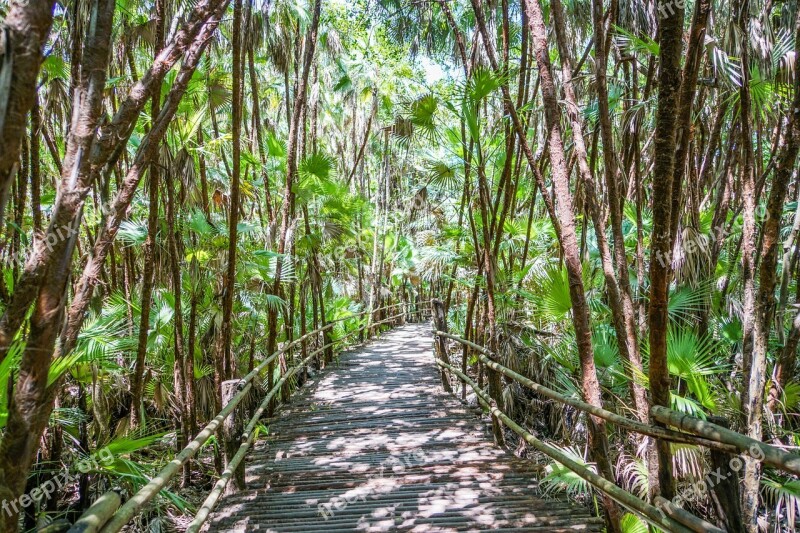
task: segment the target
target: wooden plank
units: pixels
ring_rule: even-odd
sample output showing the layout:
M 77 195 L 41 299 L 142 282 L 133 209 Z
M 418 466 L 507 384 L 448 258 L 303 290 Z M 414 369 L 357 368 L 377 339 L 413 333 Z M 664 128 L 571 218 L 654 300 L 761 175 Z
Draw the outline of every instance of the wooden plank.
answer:
M 474 409 L 469 409 L 442 390 L 440 374 L 434 362 L 429 325 L 409 325 L 386 334 L 381 340 L 342 357 L 340 366 L 330 366 L 295 394 L 294 401 L 277 412 L 270 425 L 270 437 L 254 446 L 247 463 L 248 490 L 223 498 L 207 524 L 207 531 L 295 531 L 412 530 L 441 531 L 472 530 L 523 531 L 602 531 L 602 520 L 591 515 L 594 510 L 580 507 L 564 499 L 543 499 L 538 491 L 537 466 L 494 446 L 484 421 L 479 423 Z

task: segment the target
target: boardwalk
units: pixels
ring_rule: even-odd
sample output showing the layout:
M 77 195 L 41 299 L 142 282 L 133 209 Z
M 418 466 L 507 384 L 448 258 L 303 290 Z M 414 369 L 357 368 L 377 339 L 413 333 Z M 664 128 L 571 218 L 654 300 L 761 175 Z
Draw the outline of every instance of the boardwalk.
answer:
M 475 413 L 442 391 L 433 359 L 429 325 L 409 325 L 393 331 L 363 349 L 342 355 L 339 365 L 331 368 L 294 396 L 292 403 L 281 410 L 270 427 L 271 438 L 261 442 L 247 459 L 248 490 L 222 499 L 206 530 L 214 532 L 282 531 L 289 532 L 346 531 L 600 531 L 602 523 L 585 510 L 563 501 L 544 500 L 536 496 L 536 483 L 531 464 L 493 446 L 490 435 Z

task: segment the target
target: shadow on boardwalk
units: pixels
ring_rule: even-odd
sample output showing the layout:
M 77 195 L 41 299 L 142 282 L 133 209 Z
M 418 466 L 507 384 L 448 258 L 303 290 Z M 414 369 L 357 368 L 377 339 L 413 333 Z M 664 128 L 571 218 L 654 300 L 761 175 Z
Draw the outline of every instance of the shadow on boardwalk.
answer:
M 338 531 L 600 531 L 602 524 L 585 510 L 560 500 L 543 500 L 535 495 L 536 480 L 531 464 L 493 446 L 491 436 L 473 412 L 442 391 L 433 359 L 429 324 L 415 324 L 396 329 L 364 348 L 341 355 L 340 363 L 329 368 L 295 395 L 292 402 L 283 408 L 270 426 L 271 437 L 260 442 L 248 458 L 247 476 L 248 490 L 223 498 L 206 531 L 223 532 L 274 531 L 297 532 Z

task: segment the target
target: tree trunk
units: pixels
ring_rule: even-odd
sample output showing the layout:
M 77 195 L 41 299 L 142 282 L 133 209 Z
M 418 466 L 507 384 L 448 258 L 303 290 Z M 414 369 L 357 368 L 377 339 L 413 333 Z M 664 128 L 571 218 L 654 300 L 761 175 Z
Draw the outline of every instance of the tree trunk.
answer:
M 672 195 L 680 192 L 672 190 L 675 160 L 677 116 L 681 83 L 681 66 L 684 12 L 682 4 L 676 4 L 668 0 L 661 0 L 659 7 L 660 13 L 660 51 L 658 105 L 656 114 L 655 147 L 655 158 L 653 174 L 653 216 L 654 222 L 650 260 L 650 286 L 649 333 L 650 355 L 649 375 L 652 404 L 670 407 L 670 376 L 667 364 L 668 296 L 671 257 L 670 230 Z M 658 461 L 658 483 L 651 482 L 651 498 L 658 494 L 669 500 L 674 496 L 672 469 L 672 457 L 669 443 L 659 440 L 656 444 Z
M 177 215 L 174 183 L 178 180 L 177 176 L 169 176 L 165 181 L 167 193 L 167 215 L 169 260 L 174 302 L 174 311 L 173 338 L 174 346 L 173 389 L 176 396 L 179 413 L 178 417 L 180 430 L 177 442 L 177 451 L 180 452 L 193 437 L 193 433 L 189 418 L 189 388 L 194 386 L 193 372 L 189 375 L 184 355 L 184 344 L 182 294 L 182 274 L 181 269 L 182 247 L 178 245 L 181 238 L 180 228 L 176 224 Z M 182 484 L 183 488 L 189 486 L 191 482 L 191 462 L 187 461 L 184 466 Z
M 35 308 L 30 318 L 29 335 L 21 359 L 14 389 L 9 391 L 8 419 L 0 447 L 0 499 L 13 500 L 23 493 L 28 472 L 40 443 L 40 437 L 48 421 L 57 388 L 48 386 L 48 375 L 60 322 L 63 317 L 64 305 L 71 269 L 71 263 L 80 221 L 79 215 L 76 219 L 70 218 L 66 237 L 58 248 L 57 260 L 42 276 L 44 282 L 37 292 Z M 76 96 L 68 142 L 60 195 L 64 202 L 80 203 L 73 191 L 76 183 L 74 177 L 87 169 L 88 158 L 84 156 L 86 148 L 91 145 L 101 115 L 103 91 L 105 87 L 115 4 L 112 0 L 97 0 L 92 7 L 95 24 L 87 37 L 84 55 L 85 66 Z M 17 531 L 17 513 L 0 513 L 0 531 Z M 60 220 L 57 211 L 53 216 L 53 221 Z
M 35 242 L 13 294 L 0 319 L 0 361 L 4 360 L 9 349 L 43 283 L 47 282 L 47 272 L 62 258 L 68 239 L 63 238 L 64 233 L 81 214 L 84 200 L 100 173 L 114 167 L 125 148 L 145 104 L 150 100 L 155 87 L 160 87 L 166 75 L 179 59 L 185 58 L 166 103 L 174 96 L 178 98 L 162 110 L 159 122 L 143 140 L 128 176 L 135 176 L 118 195 L 112 209 L 119 217 L 113 230 L 114 235 L 129 204 L 144 169 L 148 166 L 153 147 L 144 141 L 152 140 L 156 144 L 163 134 L 211 36 L 216 29 L 220 15 L 229 0 L 199 0 L 186 23 L 176 33 L 174 38 L 157 56 L 153 65 L 130 90 L 111 120 L 81 136 L 79 142 L 68 143 L 65 159 L 62 165 L 62 181 L 53 214 L 45 236 Z M 91 273 L 99 278 L 101 261 L 92 257 L 89 262 L 92 266 Z M 91 95 L 98 100 L 97 114 L 101 112 L 102 89 Z M 92 287 L 96 280 L 82 278 L 81 287 Z M 103 235 L 104 239 L 97 238 L 98 243 L 109 244 L 107 236 Z M 153 131 L 159 131 L 158 135 L 151 135 Z M 101 254 L 104 260 L 107 249 Z M 71 317 L 71 322 L 78 320 Z
M 262 164 L 266 164 L 267 156 L 264 150 L 264 141 L 262 137 L 262 127 L 260 111 L 260 100 L 258 80 L 255 64 L 253 45 L 252 40 L 247 49 L 248 69 L 251 88 L 252 107 L 253 119 L 257 148 Z M 263 172 L 263 184 L 267 216 L 268 220 L 271 225 L 274 221 L 274 216 L 270 191 L 269 177 L 265 169 Z M 248 3 L 247 8 L 250 12 L 252 9 L 252 4 Z
M 234 0 L 233 31 L 232 123 L 233 153 L 229 217 L 229 226 L 227 264 L 223 294 L 222 317 L 221 333 L 222 337 L 221 346 L 222 352 L 216 356 L 222 359 L 224 374 L 222 379 L 228 379 L 234 376 L 235 364 L 232 345 L 233 309 L 234 294 L 235 290 L 237 242 L 240 202 L 242 116 L 243 102 L 242 98 L 243 80 L 242 55 L 242 0 Z
M 140 304 L 141 308 L 138 339 L 137 352 L 131 387 L 131 395 L 132 399 L 130 410 L 131 426 L 135 428 L 142 422 L 141 416 L 144 370 L 146 362 L 147 344 L 149 334 L 152 294 L 155 283 L 155 275 L 156 259 L 155 254 L 157 235 L 159 224 L 159 200 L 160 164 L 158 160 L 158 143 L 156 143 L 156 157 L 149 170 L 149 211 L 147 228 L 148 232 L 144 247 L 144 276 Z M 155 53 L 157 57 L 162 46 L 165 31 L 164 11 L 165 7 L 164 0 L 158 0 L 155 4 L 156 48 Z M 156 87 L 152 98 L 151 113 L 153 121 L 157 119 L 161 104 L 161 87 Z M 175 389 L 176 396 L 182 394 L 182 390 Z
M 443 302 L 437 299 L 432 299 L 433 315 L 433 324 L 436 331 L 448 333 L 446 309 Z M 437 336 L 435 340 L 435 352 L 438 359 L 449 364 L 449 360 L 447 352 L 447 340 L 443 337 Z M 447 371 L 442 367 L 440 372 L 443 389 L 448 393 L 453 393 L 452 389 Z
M 755 176 L 755 159 L 751 121 L 752 105 L 750 90 L 750 40 L 745 38 L 742 42 L 742 79 L 740 91 L 740 123 L 743 155 L 742 178 L 743 221 L 742 236 L 742 278 L 744 294 L 742 306 L 743 326 L 742 336 L 743 372 L 744 382 L 741 400 L 743 424 L 748 436 L 760 440 L 763 396 L 766 365 L 766 346 L 761 342 L 763 338 L 762 323 L 756 315 L 756 289 L 755 285 L 757 225 L 756 218 L 757 195 Z M 757 521 L 760 462 L 745 454 L 743 505 L 744 522 L 748 532 L 754 533 L 758 531 Z M 743 35 L 749 35 L 750 21 L 749 0 L 743 0 L 734 3 L 734 12 L 738 14 L 737 24 Z
M 25 136 L 28 113 L 35 104 L 37 91 L 36 84 L 43 57 L 43 48 L 49 35 L 53 19 L 54 0 L 15 0 L 8 3 L 8 11 L 3 22 L 4 31 L 0 52 L 4 60 L 0 68 L 0 94 L 3 100 L 0 110 L 0 220 L 4 220 L 4 211 L 10 189 L 19 167 L 20 149 Z
M 742 57 L 744 74 L 740 99 L 741 103 L 741 119 L 745 153 L 744 188 L 743 268 L 745 281 L 743 362 L 744 392 L 742 399 L 742 409 L 747 435 L 759 441 L 762 437 L 763 406 L 769 336 L 773 321 L 775 305 L 776 270 L 781 220 L 788 187 L 800 147 L 800 76 L 794 75 L 794 96 L 789 112 L 789 118 L 772 186 L 767 203 L 767 216 L 763 226 L 760 256 L 759 287 L 756 295 L 754 284 L 756 256 L 755 243 L 756 226 L 755 213 L 757 202 L 750 130 L 750 98 L 748 82 L 749 76 L 747 46 L 749 41 L 745 40 L 743 45 L 745 52 Z M 753 458 L 745 455 L 743 506 L 745 525 L 749 531 L 755 532 L 759 529 L 757 523 L 760 479 L 760 463 Z M 746 32 L 749 27 L 749 0 L 742 0 L 739 27 Z M 800 12 L 796 20 L 796 39 L 800 37 Z M 796 41 L 795 53 L 800 52 L 800 41 Z M 752 336 L 752 343 L 747 342 L 748 331 Z
M 601 393 L 595 366 L 589 308 L 585 297 L 580 254 L 578 244 L 572 194 L 569 188 L 569 177 L 561 131 L 561 114 L 551 66 L 543 17 L 539 0 L 529 0 L 527 4 L 529 24 L 540 77 L 540 84 L 543 101 L 558 218 L 561 226 L 560 240 L 568 275 L 576 340 L 581 368 L 581 382 L 583 395 L 586 401 L 592 405 L 602 407 Z M 597 463 L 599 472 L 610 481 L 614 481 L 605 425 L 602 419 L 589 416 L 587 420 L 589 428 L 589 446 L 592 459 Z M 621 510 L 612 499 L 603 496 L 609 531 L 620 531 Z
M 31 207 L 33 218 L 33 225 L 34 235 L 38 236 L 42 229 L 41 196 L 41 171 L 40 148 L 40 137 L 42 134 L 42 115 L 37 94 L 31 114 L 30 154 L 31 160 L 30 166 L 31 182 Z
M 102 266 L 123 220 L 127 217 L 127 211 L 134 198 L 135 193 L 141 179 L 156 154 L 156 148 L 165 134 L 207 45 L 217 29 L 222 14 L 227 6 L 227 0 L 218 0 L 213 12 L 208 14 L 209 20 L 202 30 L 189 45 L 180 69 L 164 102 L 157 120 L 141 142 L 135 156 L 111 206 L 111 213 L 104 226 L 97 235 L 91 256 L 84 267 L 81 278 L 76 287 L 58 350 L 58 356 L 68 354 L 74 347 L 89 304 L 92 292 L 100 278 Z M 0 330 L 3 323 L 0 319 Z
M 677 236 L 681 212 L 682 186 L 690 154 L 689 145 L 693 136 L 692 117 L 692 111 L 702 55 L 705 50 L 705 33 L 711 9 L 711 0 L 700 0 L 695 3 L 693 20 L 689 35 L 689 42 L 687 50 L 687 60 L 683 71 L 679 102 L 676 130 L 676 138 L 677 150 L 675 157 L 670 227 L 670 250 L 674 246 Z
M 572 81 L 572 67 L 569 47 L 567 45 L 562 6 L 560 0 L 552 0 L 551 6 L 560 57 L 562 58 L 562 75 L 564 79 L 564 90 L 568 113 L 572 126 L 575 153 L 582 182 L 586 190 L 587 199 L 600 254 L 607 291 L 608 299 L 612 312 L 614 325 L 621 357 L 630 367 L 629 383 L 635 412 L 640 421 L 646 422 L 648 417 L 645 390 L 633 374 L 644 372 L 639 353 L 635 315 L 632 304 L 628 307 L 623 306 L 622 293 L 607 240 L 605 220 L 601 214 L 591 171 L 589 167 L 583 130 L 583 125 L 580 120 L 579 109 Z M 615 177 L 607 177 L 607 187 L 616 187 Z M 619 279 L 627 278 L 627 263 L 624 271 L 619 272 Z M 623 247 L 624 253 L 624 240 L 621 240 Z M 619 199 L 611 200 L 612 204 Z M 621 224 L 619 230 L 621 238 Z M 616 229 L 614 233 L 616 239 Z
M 300 118 L 306 102 L 306 95 L 311 65 L 315 50 L 319 25 L 321 6 L 321 0 L 315 0 L 313 10 L 312 22 L 307 34 L 303 60 L 303 68 L 295 100 L 295 106 L 291 115 L 289 127 L 289 134 L 287 146 L 287 168 L 284 200 L 281 210 L 281 226 L 279 232 L 277 251 L 281 255 L 286 252 L 287 240 L 294 200 L 293 184 L 297 171 L 297 152 L 298 136 L 300 129 Z M 267 353 L 272 354 L 277 346 L 277 309 L 271 308 L 268 313 L 268 345 Z M 273 294 L 280 294 L 282 259 L 278 258 L 273 289 Z M 271 388 L 274 378 L 274 363 L 270 363 L 268 370 L 269 387 Z M 270 403 L 269 415 L 271 415 L 274 403 Z
M 187 349 L 185 361 L 185 373 L 187 381 L 186 402 L 188 408 L 189 428 L 189 433 L 193 438 L 197 433 L 197 408 L 195 400 L 195 374 L 194 370 L 195 362 L 195 350 L 197 327 L 197 316 L 199 300 L 197 292 L 197 287 L 192 282 L 188 330 Z M 189 275 L 191 279 L 197 272 L 198 267 L 196 264 L 192 266 L 192 271 Z

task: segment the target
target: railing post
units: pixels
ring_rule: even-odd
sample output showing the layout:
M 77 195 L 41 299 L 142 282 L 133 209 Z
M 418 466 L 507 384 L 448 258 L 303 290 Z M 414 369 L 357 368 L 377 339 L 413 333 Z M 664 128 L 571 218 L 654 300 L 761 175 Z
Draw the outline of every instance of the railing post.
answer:
M 305 360 L 307 356 L 307 344 L 305 338 L 307 332 L 306 323 L 306 304 L 307 292 L 306 287 L 308 286 L 304 284 L 301 290 L 299 301 L 300 323 L 300 338 L 302 338 L 300 352 L 301 350 L 301 360 Z M 301 377 L 301 383 L 305 383 L 308 379 L 308 369 L 307 365 L 304 365 Z
M 324 366 L 328 367 L 327 366 L 332 363 L 334 359 L 334 355 L 331 337 L 331 328 L 327 327 L 328 325 L 327 319 L 323 316 L 321 316 L 321 321 L 323 329 L 322 334 L 322 345 L 324 348 L 323 352 L 324 356 L 323 355 Z
M 334 359 L 333 341 L 330 334 L 330 329 L 325 329 L 322 334 L 323 338 L 323 346 L 325 346 L 324 353 L 324 360 L 326 366 L 333 363 Z
M 242 417 L 237 415 L 237 411 L 235 408 L 225 419 L 223 424 L 222 431 L 224 446 L 225 464 L 228 465 L 233 457 L 237 452 L 241 444 L 241 437 L 243 428 Z M 222 393 L 222 405 L 227 405 L 239 391 L 239 386 L 242 380 L 228 380 L 221 383 Z M 235 484 L 235 488 L 229 483 L 226 488 L 226 494 L 234 493 L 235 489 L 244 490 L 246 489 L 245 478 L 245 468 L 244 461 L 240 462 L 235 471 L 233 477 Z
M 712 448 L 710 452 L 711 462 L 711 475 L 706 478 L 710 482 L 711 498 L 718 516 L 728 533 L 746 533 L 742 517 L 741 503 L 739 491 L 739 472 L 743 460 L 736 455 L 726 453 Z M 729 429 L 729 421 L 723 417 L 715 416 L 709 416 L 707 421 Z M 739 464 L 739 468 L 732 467 L 737 460 Z
M 442 301 L 437 299 L 432 299 L 431 301 L 433 308 L 433 323 L 435 331 L 448 332 L 445 309 Z M 435 346 L 436 357 L 443 362 L 447 362 L 447 348 L 446 339 L 441 336 L 435 336 L 434 342 Z M 440 367 L 442 383 L 444 390 L 449 393 L 452 393 L 452 388 L 448 376 L 444 367 Z

